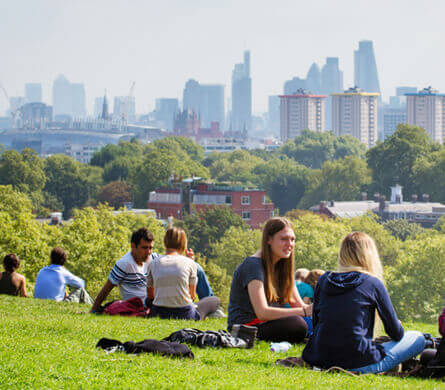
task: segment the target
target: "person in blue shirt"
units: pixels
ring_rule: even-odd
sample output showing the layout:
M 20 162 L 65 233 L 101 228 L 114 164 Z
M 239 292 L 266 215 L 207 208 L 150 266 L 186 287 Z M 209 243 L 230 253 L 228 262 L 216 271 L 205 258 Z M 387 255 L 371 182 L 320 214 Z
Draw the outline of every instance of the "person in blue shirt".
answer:
M 51 252 L 50 256 L 51 264 L 41 269 L 38 274 L 35 285 L 34 292 L 34 298 L 45 299 L 59 301 L 63 301 L 85 303 L 92 305 L 93 301 L 85 290 L 85 281 L 74 275 L 65 268 L 64 266 L 66 259 L 66 253 L 61 247 L 56 247 Z M 73 288 L 68 296 L 66 292 L 66 286 L 69 286 Z
M 303 351 L 302 359 L 310 365 L 322 368 L 337 366 L 359 373 L 377 373 L 390 370 L 400 363 L 417 355 L 424 350 L 426 343 L 424 335 L 416 331 L 405 331 L 398 319 L 383 281 L 382 267 L 374 241 L 366 233 L 354 232 L 347 235 L 343 241 L 339 252 L 337 272 L 327 272 L 319 279 L 314 292 L 313 315 L 313 333 Z M 372 340 L 377 313 L 380 318 L 386 332 L 392 341 L 380 344 Z

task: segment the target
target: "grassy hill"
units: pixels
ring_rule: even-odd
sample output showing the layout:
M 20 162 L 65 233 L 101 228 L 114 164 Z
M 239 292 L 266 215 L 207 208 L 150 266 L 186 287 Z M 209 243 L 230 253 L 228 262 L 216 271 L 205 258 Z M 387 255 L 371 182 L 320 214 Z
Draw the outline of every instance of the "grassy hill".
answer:
M 195 361 L 183 360 L 147 355 L 134 356 L 120 353 L 108 354 L 94 347 L 101 337 L 113 338 L 122 341 L 139 341 L 146 338 L 160 339 L 183 327 L 195 327 L 215 330 L 225 328 L 225 321 L 220 319 L 207 320 L 203 322 L 178 321 L 86 315 L 88 308 L 82 305 L 0 296 L 0 388 L 202 388 L 244 388 L 248 389 L 269 388 L 312 388 L 365 389 L 374 388 L 397 389 L 432 389 L 445 388 L 445 383 L 430 380 L 404 379 L 372 375 L 355 378 L 342 374 L 327 374 L 298 368 L 290 369 L 274 366 L 275 359 L 302 354 L 303 345 L 294 346 L 287 354 L 277 354 L 270 352 L 268 343 L 260 342 L 251 350 L 221 349 L 201 349 L 194 347 Z M 405 324 L 405 329 L 417 329 L 437 335 L 436 324 Z

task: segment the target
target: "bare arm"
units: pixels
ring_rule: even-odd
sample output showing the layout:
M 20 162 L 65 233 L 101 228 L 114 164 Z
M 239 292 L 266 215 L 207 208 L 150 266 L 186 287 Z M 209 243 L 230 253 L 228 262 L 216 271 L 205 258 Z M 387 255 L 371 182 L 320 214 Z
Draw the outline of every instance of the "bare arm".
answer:
M 310 304 L 310 298 L 308 297 L 303 298 L 305 299 L 301 299 L 301 297 L 296 286 L 294 286 L 292 291 L 292 295 L 290 305 L 292 307 L 300 307 L 304 309 L 302 315 L 305 316 L 311 316 L 312 314 L 312 304 Z
M 108 280 L 107 280 L 105 284 L 100 291 L 97 296 L 92 307 L 91 312 L 95 312 L 98 309 L 102 303 L 107 297 L 111 291 L 115 286 Z
M 290 309 L 282 308 L 270 307 L 267 302 L 263 282 L 256 280 L 252 280 L 248 285 L 248 291 L 249 297 L 256 315 L 259 320 L 264 321 L 268 321 L 286 317 L 293 315 L 305 316 L 304 307 L 295 307 Z M 299 297 L 302 306 L 304 305 Z M 308 312 L 306 309 L 306 315 Z
M 22 277 L 20 285 L 20 296 L 23 297 L 27 297 L 26 286 L 26 281 L 25 277 Z
M 151 300 L 153 300 L 155 296 L 155 292 L 154 287 L 147 287 L 147 298 Z
M 192 300 L 192 302 L 195 298 L 196 294 L 196 285 L 189 285 L 189 290 L 190 296 Z

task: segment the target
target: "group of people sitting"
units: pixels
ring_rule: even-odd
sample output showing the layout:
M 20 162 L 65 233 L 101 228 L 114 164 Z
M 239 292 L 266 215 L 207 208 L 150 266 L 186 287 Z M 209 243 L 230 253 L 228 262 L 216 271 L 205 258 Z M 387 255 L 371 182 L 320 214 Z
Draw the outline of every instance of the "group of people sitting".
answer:
M 263 228 L 261 249 L 244 259 L 234 272 L 230 290 L 228 313 L 228 330 L 237 333 L 252 332 L 261 340 L 298 343 L 308 339 L 301 358 L 305 364 L 322 368 L 337 366 L 359 373 L 376 373 L 390 370 L 402 362 L 419 354 L 425 349 L 434 346 L 434 340 L 417 331 L 405 331 L 395 312 L 384 283 L 382 266 L 374 241 L 366 233 L 356 232 L 348 234 L 341 243 L 336 271 L 298 269 L 294 275 L 295 234 L 291 222 L 284 218 L 270 218 Z M 51 265 L 42 269 L 37 276 L 34 296 L 38 298 L 73 301 L 92 302 L 91 312 L 97 312 L 114 287 L 118 286 L 123 301 L 139 297 L 150 310 L 150 317 L 201 320 L 218 311 L 219 299 L 214 296 L 202 267 L 194 261 L 193 251 L 187 247 L 186 233 L 181 228 L 173 227 L 167 230 L 164 237 L 165 255 L 153 253 L 154 236 L 144 227 L 136 231 L 131 236 L 131 250 L 116 262 L 102 288 L 93 303 L 85 290 L 85 283 L 63 267 L 67 254 L 60 248 L 54 248 L 51 254 Z M 5 270 L 0 276 L 0 293 L 26 296 L 25 278 L 15 272 L 20 263 L 16 255 L 7 255 L 4 260 Z M 375 329 L 381 322 L 391 341 L 379 343 L 373 339 Z M 66 294 L 66 284 L 75 287 L 70 294 Z M 194 303 L 196 292 L 200 300 Z

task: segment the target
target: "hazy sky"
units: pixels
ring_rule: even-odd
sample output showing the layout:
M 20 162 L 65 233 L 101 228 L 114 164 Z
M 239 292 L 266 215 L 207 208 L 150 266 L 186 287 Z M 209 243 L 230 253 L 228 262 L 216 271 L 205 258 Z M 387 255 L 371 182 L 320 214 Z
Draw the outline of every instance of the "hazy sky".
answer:
M 250 49 L 254 112 L 266 111 L 268 95 L 281 93 L 284 81 L 295 76 L 304 77 L 313 61 L 322 66 L 327 56 L 338 56 L 344 73 L 345 89 L 353 83 L 353 51 L 363 39 L 373 40 L 381 87 L 385 99 L 394 94 L 395 86 L 416 86 L 421 88 L 431 85 L 445 93 L 445 0 L 320 0 L 311 2 L 306 0 L 13 0 L 0 0 L 0 80 L 10 96 L 24 95 L 24 82 L 42 82 L 44 101 L 51 103 L 52 81 L 62 72 L 70 81 L 85 83 L 88 110 L 92 112 L 94 97 L 102 95 L 106 87 L 108 96 L 128 94 L 132 81 L 136 81 L 135 94 L 138 114 L 153 110 L 156 97 L 181 97 L 184 84 L 191 77 L 201 82 L 225 84 L 226 99 L 230 97 L 232 69 L 235 63 L 242 61 L 243 50 Z M 8 108 L 8 102 L 0 90 L 0 114 Z

